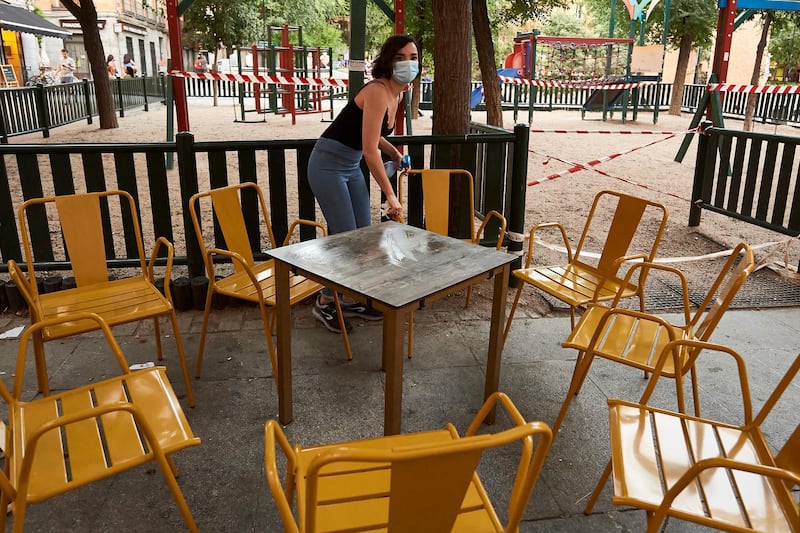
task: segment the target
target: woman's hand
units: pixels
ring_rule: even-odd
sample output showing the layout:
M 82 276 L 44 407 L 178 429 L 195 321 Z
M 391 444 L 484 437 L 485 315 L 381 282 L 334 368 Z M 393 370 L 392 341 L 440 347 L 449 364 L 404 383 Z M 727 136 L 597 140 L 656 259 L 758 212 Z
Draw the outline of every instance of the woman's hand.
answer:
M 393 219 L 402 218 L 403 210 L 402 206 L 399 201 L 395 195 L 391 195 L 391 197 L 387 198 L 387 206 L 386 213 L 389 217 Z

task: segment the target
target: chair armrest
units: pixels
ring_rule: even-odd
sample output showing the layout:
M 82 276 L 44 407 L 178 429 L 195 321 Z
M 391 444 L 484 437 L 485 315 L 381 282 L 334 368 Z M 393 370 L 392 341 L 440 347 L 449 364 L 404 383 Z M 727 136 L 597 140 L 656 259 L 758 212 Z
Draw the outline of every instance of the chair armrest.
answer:
M 494 392 L 487 399 L 479 411 L 476 415 L 466 431 L 465 437 L 475 435 L 480 426 L 493 408 L 494 409 L 498 402 L 502 405 L 514 424 L 521 427 L 527 423 L 519 411 L 507 395 L 501 392 Z
M 57 325 L 66 322 L 72 322 L 82 320 L 90 320 L 97 323 L 118 363 L 123 374 L 131 373 L 128 362 L 105 320 L 96 313 L 80 312 L 37 321 L 24 331 L 20 339 L 15 370 L 13 396 L 18 399 L 21 397 L 29 341 L 30 337 L 45 328 Z
M 492 210 L 486 213 L 479 227 L 475 236 L 475 244 L 479 244 L 481 237 L 484 233 L 489 221 L 493 218 L 497 218 L 499 222 L 500 226 L 497 239 L 496 250 L 500 250 L 504 241 L 507 225 L 506 218 L 500 213 L 495 210 Z
M 573 259 L 573 252 L 564 226 L 560 223 L 544 223 L 533 226 L 529 232 L 528 252 L 524 268 L 529 268 L 533 255 L 533 250 L 536 232 L 543 229 L 556 228 L 561 232 L 562 239 L 567 251 L 567 262 L 571 263 Z
M 169 285 L 169 281 L 171 278 L 171 273 L 174 256 L 174 247 L 170 241 L 163 237 L 159 237 L 156 241 L 152 250 L 150 258 L 148 262 L 147 271 L 148 277 L 151 283 L 155 284 L 154 272 L 153 272 L 158 254 L 162 246 L 166 248 L 167 252 L 167 260 L 164 280 L 165 278 L 164 289 L 166 298 L 171 301 Z
M 699 461 L 683 474 L 665 494 L 663 500 L 652 519 L 648 521 L 648 531 L 657 531 L 665 519 L 674 500 L 688 485 L 694 483 L 699 476 L 706 470 L 721 468 L 751 473 L 788 483 L 791 486 L 800 486 L 800 476 L 788 470 L 765 465 L 746 463 L 725 458 L 717 457 Z
M 43 315 L 38 302 L 38 293 L 36 287 L 22 270 L 15 260 L 11 259 L 8 262 L 8 269 L 10 275 L 29 307 L 32 322 L 40 319 Z
M 260 285 L 253 272 L 251 267 L 239 253 L 228 250 L 216 248 L 211 248 L 207 250 L 207 255 L 209 259 L 208 263 L 213 264 L 212 255 L 217 254 L 230 258 L 232 262 L 238 263 L 249 278 L 254 288 L 258 294 L 259 299 L 263 300 L 263 292 Z M 213 276 L 213 271 L 209 273 L 209 281 L 211 284 L 211 276 Z
M 297 219 L 292 222 L 289 227 L 285 238 L 282 246 L 288 245 L 294 232 L 298 226 L 303 225 L 317 228 L 321 230 L 323 236 L 327 236 L 327 231 L 326 227 L 322 223 L 314 221 L 303 219 Z
M 674 357 L 674 367 L 676 372 L 696 368 L 696 362 L 701 354 L 705 351 L 726 354 L 733 358 L 736 363 L 740 389 L 743 403 L 743 418 L 745 425 L 752 423 L 752 403 L 745 361 L 740 354 L 731 348 L 723 345 L 691 339 L 678 339 L 670 342 L 666 345 L 660 354 L 646 388 L 639 401 L 640 404 L 646 404 L 654 391 L 666 363 L 670 357 Z M 684 369 L 679 370 L 676 347 L 696 348 L 684 364 Z
M 635 271 L 642 270 L 638 281 L 640 288 L 642 301 L 644 301 L 644 296 L 646 280 L 651 270 L 658 270 L 672 274 L 676 276 L 680 282 L 684 315 L 684 326 L 688 326 L 691 321 L 691 304 L 689 297 L 688 283 L 684 274 L 679 270 L 673 267 L 658 263 L 645 261 L 634 264 L 629 268 L 623 281 L 624 285 L 630 284 Z M 611 307 L 617 307 L 622 294 L 618 294 L 612 302 Z
M 294 485 L 295 453 L 279 424 L 275 419 L 269 419 L 265 425 L 264 455 L 265 459 L 265 470 L 268 483 L 285 526 L 285 530 L 295 533 L 299 532 L 299 528 L 293 514 L 290 501 Z M 277 444 L 281 448 L 287 460 L 286 473 L 286 484 L 285 489 L 281 484 L 280 477 L 277 466 Z

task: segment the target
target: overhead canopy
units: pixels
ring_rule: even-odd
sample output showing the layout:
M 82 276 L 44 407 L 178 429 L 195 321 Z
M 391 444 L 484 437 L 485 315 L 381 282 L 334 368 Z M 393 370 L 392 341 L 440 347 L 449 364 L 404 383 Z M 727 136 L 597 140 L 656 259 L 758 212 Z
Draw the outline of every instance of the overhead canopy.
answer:
M 14 31 L 59 38 L 71 37 L 72 33 L 61 28 L 30 11 L 19 7 L 12 6 L 4 1 L 0 1 L 0 27 L 4 30 Z

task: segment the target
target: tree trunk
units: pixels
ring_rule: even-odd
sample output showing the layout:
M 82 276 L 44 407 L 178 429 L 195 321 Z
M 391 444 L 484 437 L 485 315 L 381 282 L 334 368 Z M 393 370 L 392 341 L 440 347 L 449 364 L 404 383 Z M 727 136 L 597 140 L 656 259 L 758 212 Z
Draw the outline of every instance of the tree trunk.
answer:
M 498 82 L 495 60 L 495 53 L 487 7 L 487 0 L 472 0 L 472 22 L 484 93 L 484 100 L 486 107 L 488 125 L 503 127 L 503 118 L 500 94 L 500 86 Z
M 766 11 L 764 15 L 762 30 L 759 42 L 757 46 L 756 55 L 751 78 L 751 85 L 758 85 L 760 80 L 761 71 L 764 52 L 766 48 L 771 22 L 770 12 Z M 747 94 L 745 117 L 743 127 L 743 131 L 751 131 L 753 126 L 753 118 L 755 111 L 758 96 L 754 93 Z
M 671 115 L 681 116 L 681 106 L 683 90 L 685 83 L 685 79 L 691 51 L 692 45 L 692 38 L 691 34 L 686 33 L 681 38 L 679 49 L 679 53 L 675 76 L 673 83 L 672 94 L 670 105 L 668 113 Z
M 95 86 L 96 105 L 98 110 L 100 129 L 111 129 L 119 127 L 108 77 L 105 53 L 97 25 L 97 12 L 93 0 L 82 0 L 79 6 L 74 0 L 63 0 L 62 3 L 75 18 L 79 21 L 83 35 L 87 58 L 90 64 L 90 70 Z
M 471 67 L 471 0 L 432 0 L 433 14 L 435 73 L 436 80 L 433 90 L 434 120 L 432 131 L 433 135 L 458 134 L 467 134 L 469 126 L 469 110 Z

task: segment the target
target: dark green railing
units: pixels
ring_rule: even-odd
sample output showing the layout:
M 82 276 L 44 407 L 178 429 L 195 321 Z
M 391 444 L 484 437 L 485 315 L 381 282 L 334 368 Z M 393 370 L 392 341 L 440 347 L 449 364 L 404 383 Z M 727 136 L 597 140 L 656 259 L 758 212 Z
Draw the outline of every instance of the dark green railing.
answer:
M 800 138 L 749 132 L 742 132 L 710 127 L 710 122 L 706 122 L 699 140 L 689 220 L 689 226 L 699 226 L 703 209 L 716 212 L 791 236 L 800 236 L 800 184 L 797 179 L 800 172 L 800 153 L 797 149 Z
M 276 239 L 281 243 L 287 232 L 290 220 L 298 218 L 316 220 L 316 205 L 308 183 L 307 161 L 316 140 L 196 142 L 190 133 L 177 135 L 176 143 L 0 145 L 0 271 L 10 259 L 22 260 L 16 213 L 23 200 L 45 196 L 114 189 L 126 190 L 137 200 L 147 250 L 160 235 L 175 243 L 175 264 L 188 266 L 192 276 L 202 275 L 204 268 L 188 209 L 188 197 L 199 191 L 245 181 L 257 182 L 268 193 L 271 221 Z M 416 168 L 452 166 L 454 154 L 459 168 L 470 170 L 476 178 L 476 207 L 478 215 L 494 208 L 507 217 L 511 234 L 523 234 L 527 160 L 528 125 L 518 125 L 513 132 L 475 125 L 471 134 L 459 136 L 410 136 L 392 138 L 396 144 L 406 146 Z M 37 248 L 34 260 L 39 271 L 70 269 L 68 258 L 58 256 L 58 243 Z M 122 268 L 136 265 L 136 258 L 128 257 L 124 246 L 106 245 L 110 268 Z M 32 233 L 44 241 L 49 236 L 47 215 L 34 213 L 28 220 Z M 409 223 L 421 225 L 421 213 L 415 206 L 419 204 L 414 191 L 409 191 Z M 130 228 L 114 228 L 114 239 L 124 240 Z M 177 155 L 177 169 L 169 169 L 166 162 L 168 153 Z M 510 251 L 521 251 L 522 241 L 513 240 L 508 243 Z M 296 202 L 288 196 L 290 190 L 297 190 Z M 313 238 L 312 234 L 302 230 L 301 239 Z M 250 211 L 257 206 L 245 206 Z
M 70 84 L 4 89 L 0 90 L 0 142 L 7 143 L 9 137 L 42 131 L 43 137 L 49 137 L 50 129 L 86 119 L 90 125 L 97 113 L 94 81 L 84 80 Z M 114 100 L 114 107 L 123 117 L 125 110 L 143 107 L 146 111 L 150 102 L 163 101 L 165 97 L 165 77 L 159 76 L 108 80 Z

